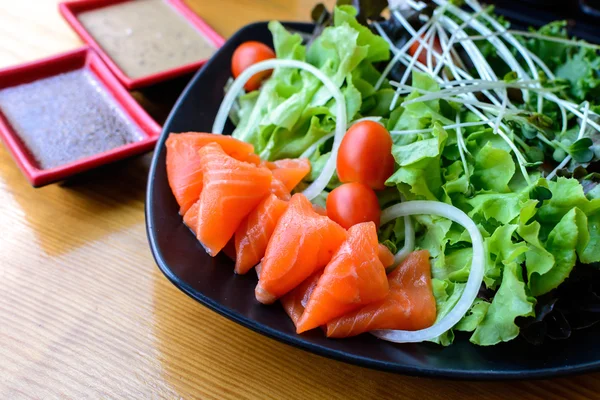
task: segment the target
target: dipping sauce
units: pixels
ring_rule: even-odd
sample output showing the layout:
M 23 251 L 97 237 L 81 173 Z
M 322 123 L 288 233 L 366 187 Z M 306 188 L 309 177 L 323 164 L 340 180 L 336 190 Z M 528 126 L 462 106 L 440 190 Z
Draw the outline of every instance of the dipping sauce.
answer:
M 147 76 L 203 60 L 210 57 L 215 51 L 214 46 L 180 14 L 164 0 L 136 0 L 116 4 L 80 13 L 77 18 L 88 32 L 126 75 L 133 79 Z
M 41 169 L 53 168 L 130 143 L 141 140 L 144 136 L 140 130 L 119 107 L 100 81 L 88 70 L 80 69 L 28 83 L 0 90 L 0 110 L 34 158 Z

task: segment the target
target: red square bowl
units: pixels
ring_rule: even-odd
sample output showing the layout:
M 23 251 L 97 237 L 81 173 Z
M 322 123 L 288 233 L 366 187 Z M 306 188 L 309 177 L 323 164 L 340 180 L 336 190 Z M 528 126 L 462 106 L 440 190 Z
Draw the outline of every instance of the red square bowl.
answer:
M 127 2 L 133 0 L 79 0 L 64 2 L 59 4 L 59 11 L 81 38 L 101 56 L 104 61 L 125 87 L 131 90 L 147 86 L 196 71 L 206 63 L 206 59 L 163 71 L 158 73 L 137 78 L 131 78 L 123 71 L 103 49 L 78 19 L 78 14 L 88 11 L 108 6 L 115 4 Z M 207 40 L 214 45 L 216 49 L 220 48 L 226 40 L 217 33 L 207 24 L 181 0 L 165 0 L 165 2 L 181 15 Z
M 10 87 L 28 83 L 78 69 L 86 69 L 102 84 L 103 88 L 113 99 L 116 106 L 121 109 L 124 113 L 137 128 L 142 138 L 138 141 L 120 146 L 116 148 L 49 169 L 42 169 L 20 138 L 0 109 L 0 136 L 4 142 L 26 177 L 34 187 L 38 187 L 67 178 L 75 174 L 109 163 L 152 150 L 162 129 L 134 99 L 129 93 L 119 82 L 95 52 L 90 47 L 84 47 L 76 50 L 41 60 L 4 69 L 0 69 L 0 90 Z

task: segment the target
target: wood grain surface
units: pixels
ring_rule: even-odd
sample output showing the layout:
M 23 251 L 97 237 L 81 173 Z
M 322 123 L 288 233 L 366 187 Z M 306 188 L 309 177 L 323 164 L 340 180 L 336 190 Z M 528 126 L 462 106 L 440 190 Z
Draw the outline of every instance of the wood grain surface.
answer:
M 67 183 L 36 189 L 30 187 L 4 148 L 0 146 L 0 373 L 0 399 L 62 399 L 109 398 L 113 399 L 186 398 L 327 399 L 408 398 L 431 399 L 531 399 L 598 398 L 600 391 L 600 374 L 592 374 L 549 381 L 474 383 L 416 378 L 368 370 L 319 357 L 279 343 L 243 328 L 208 310 L 186 296 L 167 281 L 155 266 L 147 244 L 144 223 L 144 191 L 150 157 L 146 156 L 124 162 L 89 173 Z M 59 16 L 54 0 L 0 0 L 0 68 L 43 57 L 80 46 L 80 41 Z M 299 0 L 190 0 L 190 5 L 225 37 L 250 21 L 270 19 L 306 19 L 313 3 Z

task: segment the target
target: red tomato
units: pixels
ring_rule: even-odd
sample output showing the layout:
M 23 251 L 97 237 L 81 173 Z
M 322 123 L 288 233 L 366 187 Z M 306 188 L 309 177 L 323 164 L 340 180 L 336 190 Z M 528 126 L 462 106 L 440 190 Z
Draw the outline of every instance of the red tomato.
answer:
M 355 124 L 349 129 L 341 142 L 337 158 L 337 172 L 341 182 L 361 182 L 376 190 L 385 189 L 385 181 L 392 175 L 394 168 L 394 159 L 391 152 L 392 146 L 392 140 L 390 134 L 381 124 L 371 121 L 362 121 Z
M 245 69 L 258 62 L 275 58 L 276 56 L 273 50 L 265 44 L 254 41 L 248 41 L 243 43 L 235 50 L 232 58 L 231 67 L 234 78 L 237 78 Z M 247 92 L 257 90 L 263 80 L 270 76 L 272 70 L 267 70 L 255 74 L 248 80 L 244 87 Z
M 427 64 L 428 52 L 429 50 L 423 45 L 419 54 L 417 60 L 423 64 Z M 434 37 L 433 48 L 437 53 L 441 55 L 443 51 L 441 46 L 440 41 L 435 35 Z M 409 49 L 409 55 L 414 56 L 418 50 L 421 43 L 420 41 L 415 41 Z M 432 62 L 435 67 L 437 61 L 434 54 L 432 54 Z M 429 45 L 430 41 L 425 42 Z M 424 38 L 424 34 L 420 37 Z
M 381 212 L 377 197 L 374 191 L 366 185 L 356 182 L 343 184 L 330 192 L 327 198 L 326 205 L 328 217 L 342 226 L 347 229 L 358 223 L 372 221 L 379 227 Z

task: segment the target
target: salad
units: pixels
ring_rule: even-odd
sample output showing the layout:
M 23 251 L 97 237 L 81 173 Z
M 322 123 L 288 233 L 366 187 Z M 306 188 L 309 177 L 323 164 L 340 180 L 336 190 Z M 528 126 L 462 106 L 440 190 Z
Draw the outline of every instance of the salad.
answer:
M 194 151 L 184 152 L 171 139 L 166 165 L 198 165 L 200 183 L 181 214 L 212 256 L 225 248 L 232 236 L 238 274 L 258 264 L 257 299 L 265 304 L 280 299 L 300 332 L 323 325 L 331 338 L 346 325 L 387 310 L 394 297 L 409 297 L 414 316 L 392 328 L 381 322 L 371 333 L 387 341 L 452 343 L 456 332 L 465 332 L 473 344 L 487 346 L 521 337 L 537 345 L 545 340 L 567 338 L 573 330 L 588 327 L 600 320 L 598 289 L 600 282 L 600 175 L 595 171 L 600 154 L 600 46 L 567 37 L 567 23 L 558 20 L 537 30 L 520 31 L 476 1 L 405 1 L 406 9 L 392 8 L 387 19 L 380 16 L 388 2 L 362 1 L 358 6 L 338 5 L 331 14 L 321 6 L 312 13 L 317 23 L 312 35 L 290 31 L 277 21 L 269 23 L 275 49 L 256 42 L 243 43 L 232 56 L 232 78 L 211 133 L 222 134 L 227 119 L 234 121 L 235 131 L 216 145 L 195 137 Z M 252 185 L 252 196 L 227 210 L 207 211 L 225 192 L 210 192 L 227 179 Z M 217 234 L 201 224 L 210 215 L 214 224 L 226 219 L 231 232 Z M 345 287 L 339 277 L 343 270 L 365 280 Z M 291 248 L 298 252 L 315 249 L 315 259 L 287 258 Z M 238 271 L 243 243 L 252 248 L 251 256 Z M 168 179 L 181 206 L 178 190 L 190 184 L 177 184 L 175 171 Z M 247 242 L 259 224 L 263 239 Z M 348 286 L 359 293 L 360 301 L 347 299 Z M 388 315 L 403 320 L 398 309 Z M 227 197 L 238 195 L 227 186 Z M 292 283 L 289 270 L 298 275 Z M 299 248 L 304 241 L 314 247 Z M 282 196 L 274 184 L 284 187 Z M 303 234 L 290 237 L 289 230 Z M 416 278 L 406 282 L 408 272 Z

